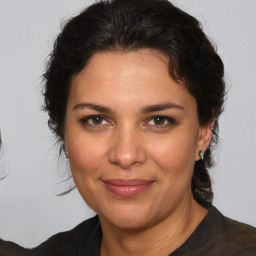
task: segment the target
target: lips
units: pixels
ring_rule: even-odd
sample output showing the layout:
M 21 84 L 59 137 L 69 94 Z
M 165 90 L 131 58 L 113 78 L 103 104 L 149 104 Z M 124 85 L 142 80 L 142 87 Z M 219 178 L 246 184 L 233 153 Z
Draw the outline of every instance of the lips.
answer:
M 145 180 L 137 179 L 124 180 L 122 179 L 113 179 L 109 180 L 103 180 L 103 182 L 106 186 L 108 190 L 109 190 L 113 193 L 118 196 L 125 197 L 132 197 L 138 195 L 147 190 L 153 185 L 154 181 Z

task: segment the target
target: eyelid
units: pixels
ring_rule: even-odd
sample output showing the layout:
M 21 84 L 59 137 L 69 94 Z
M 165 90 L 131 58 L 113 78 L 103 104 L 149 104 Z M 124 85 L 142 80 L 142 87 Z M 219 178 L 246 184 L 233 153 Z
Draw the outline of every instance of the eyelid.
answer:
M 148 118 L 147 118 L 146 122 L 147 124 L 155 118 L 162 118 L 166 120 L 164 121 L 168 121 L 168 124 L 159 125 L 155 124 L 156 125 L 151 125 L 149 126 L 156 127 L 161 127 L 159 128 L 169 127 L 170 125 L 174 125 L 176 122 L 177 121 L 173 118 L 169 116 L 159 115 L 156 115 L 152 116 Z
M 112 122 L 110 122 L 109 118 L 103 115 L 99 115 L 95 114 L 97 115 L 91 115 L 81 118 L 80 121 L 84 126 L 86 122 L 88 122 L 88 120 L 89 120 L 96 117 L 102 118 L 102 119 L 110 124 L 112 124 Z M 90 124 L 88 123 L 88 126 L 91 126 L 98 127 L 106 125 L 107 124 Z

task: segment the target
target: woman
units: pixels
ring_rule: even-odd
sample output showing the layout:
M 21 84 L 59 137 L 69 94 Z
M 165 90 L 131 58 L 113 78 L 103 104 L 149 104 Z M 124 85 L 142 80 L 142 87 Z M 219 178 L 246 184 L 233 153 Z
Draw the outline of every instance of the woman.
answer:
M 61 143 L 67 157 L 76 186 L 87 204 L 96 212 L 97 216 L 82 223 L 71 231 L 57 234 L 29 252 L 35 255 L 216 255 L 256 255 L 256 228 L 225 218 L 212 204 L 213 193 L 211 187 L 211 182 L 207 169 L 213 165 L 212 150 L 218 139 L 218 119 L 223 109 L 225 87 L 223 79 L 224 71 L 222 61 L 203 32 L 197 20 L 164 0 L 115 0 L 96 3 L 68 22 L 57 39 L 45 75 L 44 95 L 45 99 L 45 109 L 49 114 L 49 125 Z

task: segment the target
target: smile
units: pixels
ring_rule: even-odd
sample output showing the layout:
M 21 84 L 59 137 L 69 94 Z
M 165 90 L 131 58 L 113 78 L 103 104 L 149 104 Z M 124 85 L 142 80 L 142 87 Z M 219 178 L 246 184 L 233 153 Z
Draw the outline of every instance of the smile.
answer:
M 111 179 L 113 180 L 103 180 L 103 182 L 106 186 L 106 188 L 116 195 L 118 196 L 125 197 L 132 197 L 137 195 L 147 190 L 153 185 L 154 181 L 144 180 L 135 179 L 129 180 L 115 179 Z

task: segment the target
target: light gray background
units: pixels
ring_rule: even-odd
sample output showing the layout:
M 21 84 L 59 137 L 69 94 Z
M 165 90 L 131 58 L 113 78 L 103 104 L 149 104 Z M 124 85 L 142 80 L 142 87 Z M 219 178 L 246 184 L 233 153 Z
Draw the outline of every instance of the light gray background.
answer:
M 0 184 L 0 236 L 6 240 L 11 240 L 28 247 L 35 246 L 55 233 L 70 229 L 83 220 L 93 215 L 92 211 L 86 206 L 76 190 L 64 197 L 56 197 L 56 193 L 64 191 L 68 184 L 59 182 L 64 179 L 59 176 L 57 170 L 58 165 L 57 161 L 58 149 L 47 127 L 47 115 L 39 110 L 42 100 L 39 89 L 41 81 L 40 77 L 44 68 L 44 60 L 52 48 L 53 41 L 60 30 L 59 26 L 61 21 L 70 17 L 94 1 L 76 0 L 0 0 L 0 125 L 4 142 L 4 157 L 0 160 L 1 176 L 6 170 L 10 173 Z M 250 224 L 256 226 L 256 135 L 256 88 L 255 84 L 256 64 L 256 35 L 255 31 L 256 17 L 256 0 L 175 0 L 174 3 L 199 19 L 202 23 L 206 32 L 218 44 L 218 51 L 225 64 L 226 70 L 226 77 L 229 88 L 229 95 L 226 105 L 226 111 L 222 117 L 220 125 L 220 146 L 216 152 L 217 166 L 211 173 L 214 181 L 215 198 L 214 203 L 225 215 Z M 64 164 L 59 164 L 59 171 L 63 174 Z

